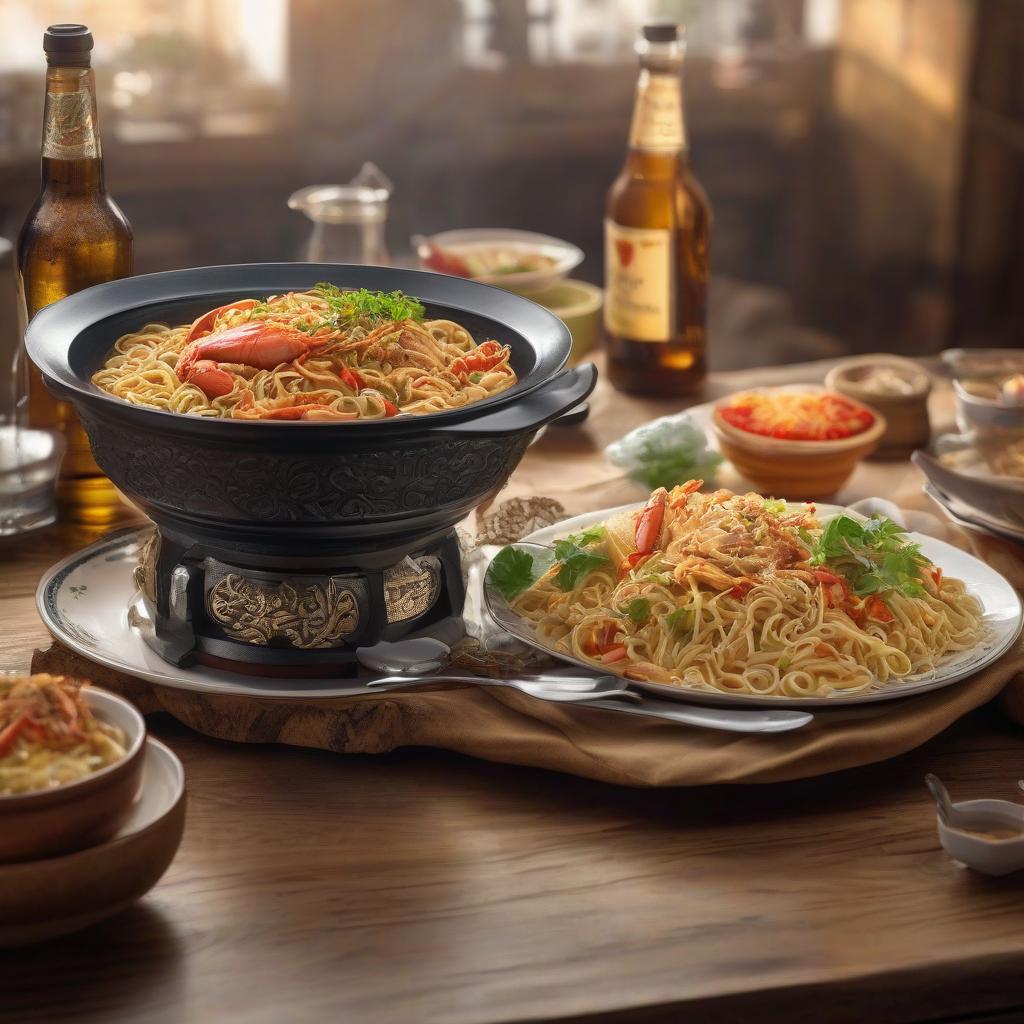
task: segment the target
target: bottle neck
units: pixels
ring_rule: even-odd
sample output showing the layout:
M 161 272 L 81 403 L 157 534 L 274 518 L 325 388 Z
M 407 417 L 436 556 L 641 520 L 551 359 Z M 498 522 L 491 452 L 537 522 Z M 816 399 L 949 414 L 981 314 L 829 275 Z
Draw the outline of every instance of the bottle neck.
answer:
M 670 51 L 658 53 L 649 52 L 642 56 L 629 142 L 630 157 L 639 156 L 646 163 L 674 166 L 677 160 L 686 156 L 687 142 L 683 113 L 681 75 L 681 55 L 677 47 L 673 46 Z
M 103 191 L 103 167 L 99 133 L 97 123 L 95 81 L 92 67 L 48 67 L 47 72 L 42 144 L 42 180 L 44 188 L 52 186 L 66 192 Z

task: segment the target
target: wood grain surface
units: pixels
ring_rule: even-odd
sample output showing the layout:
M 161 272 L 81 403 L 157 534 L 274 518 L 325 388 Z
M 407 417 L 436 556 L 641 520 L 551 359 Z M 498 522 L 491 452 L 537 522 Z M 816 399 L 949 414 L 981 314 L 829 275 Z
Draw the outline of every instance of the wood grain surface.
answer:
M 344 755 L 279 746 L 230 744 L 197 735 L 165 715 L 150 718 L 151 729 L 183 758 L 189 791 L 188 821 L 180 853 L 161 883 L 137 906 L 87 932 L 0 957 L 0 1023 L 49 1024 L 57 1021 L 256 1024 L 561 1021 L 827 1022 L 1024 1021 L 1024 874 L 993 881 L 957 866 L 942 853 L 922 775 L 931 769 L 947 780 L 955 798 L 1013 797 L 1024 768 L 1024 735 L 990 707 L 974 713 L 916 751 L 880 765 L 799 783 L 654 791 L 622 789 L 533 769 L 505 767 L 420 748 L 376 756 Z M 94 537 L 61 527 L 0 546 L 0 668 L 27 669 L 33 650 L 50 644 L 33 606 L 35 586 L 46 567 Z
M 987 880 L 956 866 L 941 852 L 921 777 L 929 769 L 943 774 L 958 797 L 1013 796 L 1013 781 L 1024 772 L 1024 744 L 1017 728 L 989 710 L 975 714 L 916 752 L 886 764 L 807 783 L 642 793 L 420 749 L 373 757 L 224 743 L 197 736 L 164 715 L 150 722 L 185 762 L 191 800 L 183 848 L 162 882 L 138 907 L 76 936 L 5 955 L 0 965 L 0 1021 L 307 1022 L 326 1020 L 487 1022 L 536 1020 L 871 1021 L 948 1020 L 988 1011 L 1004 1021 L 1024 1012 L 1024 878 Z M 20 669 L 47 639 L 32 602 L 41 571 L 83 538 L 59 528 L 17 545 L 1 544 L 0 665 Z

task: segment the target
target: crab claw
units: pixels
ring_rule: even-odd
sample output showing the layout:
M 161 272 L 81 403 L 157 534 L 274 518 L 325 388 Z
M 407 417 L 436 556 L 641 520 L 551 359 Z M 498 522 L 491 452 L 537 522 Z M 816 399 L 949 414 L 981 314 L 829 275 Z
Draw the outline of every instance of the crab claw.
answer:
M 638 516 L 635 533 L 636 553 L 642 555 L 648 554 L 653 551 L 661 531 L 668 495 L 664 488 L 660 488 L 651 495 L 646 506 Z
M 195 320 L 185 340 L 187 345 L 200 336 L 210 333 L 219 315 L 230 310 L 242 311 L 254 308 L 259 302 L 255 299 L 245 299 L 223 305 L 208 312 Z
M 210 399 L 221 397 L 230 393 L 234 387 L 234 379 L 230 373 L 222 369 L 213 360 L 203 359 L 196 362 L 192 365 L 186 381 L 196 386 Z

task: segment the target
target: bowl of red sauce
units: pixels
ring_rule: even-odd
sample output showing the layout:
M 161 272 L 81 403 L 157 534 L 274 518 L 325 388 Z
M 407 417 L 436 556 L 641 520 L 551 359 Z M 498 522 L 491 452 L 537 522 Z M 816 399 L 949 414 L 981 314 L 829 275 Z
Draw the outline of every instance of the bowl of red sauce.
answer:
M 884 417 L 876 410 L 851 397 L 820 387 L 801 385 L 747 390 L 732 394 L 716 405 L 712 421 L 721 451 L 760 492 L 792 500 L 814 500 L 830 497 L 844 485 L 859 461 L 874 452 L 887 426 Z

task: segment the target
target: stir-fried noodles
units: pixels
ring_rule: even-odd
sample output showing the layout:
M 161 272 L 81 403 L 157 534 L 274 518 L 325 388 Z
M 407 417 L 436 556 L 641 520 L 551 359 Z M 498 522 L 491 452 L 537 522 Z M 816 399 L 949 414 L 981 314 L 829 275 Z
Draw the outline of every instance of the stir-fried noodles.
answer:
M 126 756 L 125 737 L 121 730 L 96 718 L 81 694 L 81 681 L 45 674 L 0 679 L 0 795 L 15 794 L 47 789 L 79 779 Z
M 508 347 L 490 339 L 477 344 L 466 328 L 451 320 L 425 320 L 422 304 L 399 293 L 344 291 L 323 283 L 308 292 L 280 294 L 261 301 L 246 298 L 209 311 L 190 325 L 172 327 L 151 323 L 118 339 L 102 368 L 92 378 L 95 385 L 128 402 L 178 413 L 249 420 L 337 421 L 386 418 L 403 413 L 419 415 L 454 409 L 494 396 L 516 383 Z
M 942 656 L 974 647 L 983 633 L 981 606 L 961 581 L 944 576 L 894 522 L 884 519 L 862 520 L 843 514 L 821 526 L 813 505 L 793 506 L 755 494 L 697 493 L 701 480 L 671 490 L 658 489 L 640 513 L 621 513 L 604 525 L 555 543 L 555 563 L 537 582 L 509 580 L 513 608 L 530 622 L 545 645 L 627 678 L 730 693 L 801 697 L 853 692 L 933 668 Z

